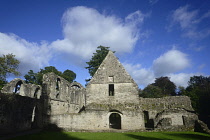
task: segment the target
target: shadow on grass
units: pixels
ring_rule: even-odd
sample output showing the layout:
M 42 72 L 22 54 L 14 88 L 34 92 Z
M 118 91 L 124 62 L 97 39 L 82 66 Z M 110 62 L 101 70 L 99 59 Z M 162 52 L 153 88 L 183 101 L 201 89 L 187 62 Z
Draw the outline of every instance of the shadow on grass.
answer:
M 174 134 L 165 134 L 167 135 L 174 136 L 178 138 L 186 139 L 197 140 L 210 140 L 210 135 L 208 136 L 207 136 L 200 134 L 188 134 L 176 133 L 178 134 L 172 133 Z
M 52 131 L 48 132 L 50 131 L 44 131 L 42 132 L 41 132 L 37 134 L 28 135 L 16 137 L 17 138 L 8 139 L 11 140 L 49 140 L 47 139 L 52 140 L 83 140 L 66 134 L 63 132 L 59 132 L 55 131 L 57 132 Z
M 126 134 L 126 136 L 139 140 L 164 140 L 160 138 L 155 138 L 147 136 L 142 136 L 131 134 Z M 163 139 L 166 140 L 172 140 L 170 139 Z
M 23 132 L 23 135 L 8 139 L 6 140 L 49 140 L 47 139 L 52 140 L 84 140 L 79 138 L 69 135 L 71 134 L 69 134 L 65 133 L 62 128 L 57 127 L 57 125 L 53 124 L 51 124 L 41 132 L 34 134 L 24 134 Z

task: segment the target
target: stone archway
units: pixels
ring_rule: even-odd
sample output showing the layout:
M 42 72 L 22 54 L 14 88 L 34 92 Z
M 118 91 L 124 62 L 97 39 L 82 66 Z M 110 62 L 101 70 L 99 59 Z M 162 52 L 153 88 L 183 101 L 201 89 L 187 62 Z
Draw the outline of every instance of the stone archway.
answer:
M 116 113 L 111 113 L 109 117 L 109 127 L 115 129 L 121 129 L 121 118 L 120 114 Z

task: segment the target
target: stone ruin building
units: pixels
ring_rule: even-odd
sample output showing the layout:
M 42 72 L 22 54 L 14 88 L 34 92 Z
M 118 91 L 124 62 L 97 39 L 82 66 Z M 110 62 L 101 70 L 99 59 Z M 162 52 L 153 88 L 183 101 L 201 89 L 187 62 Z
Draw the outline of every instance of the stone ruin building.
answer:
M 6 133 L 27 130 L 33 128 L 59 128 L 64 130 L 73 131 L 115 131 L 113 130 L 130 131 L 159 130 L 173 130 L 177 131 L 194 130 L 195 124 L 198 118 L 193 109 L 189 97 L 185 96 L 173 96 L 161 98 L 140 98 L 138 92 L 138 86 L 132 78 L 126 71 L 122 65 L 110 50 L 106 57 L 87 86 L 83 87 L 81 84 L 76 82 L 70 83 L 63 78 L 52 73 L 48 73 L 43 76 L 43 85 L 26 84 L 23 80 L 16 78 L 6 85 L 3 88 L 0 94 L 0 133 Z

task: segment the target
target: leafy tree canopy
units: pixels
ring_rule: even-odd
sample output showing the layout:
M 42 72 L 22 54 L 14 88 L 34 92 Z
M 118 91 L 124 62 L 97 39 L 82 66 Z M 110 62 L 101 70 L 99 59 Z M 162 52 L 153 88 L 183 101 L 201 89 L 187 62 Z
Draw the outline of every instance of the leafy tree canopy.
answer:
M 191 99 L 193 108 L 199 113 L 202 114 L 206 114 L 210 115 L 210 109 L 209 111 L 210 101 L 210 75 L 209 77 L 199 76 L 195 76 L 191 77 L 189 82 L 188 83 L 188 87 L 186 88 L 185 95 L 189 96 Z
M 110 47 L 98 46 L 95 54 L 94 52 L 93 55 L 90 61 L 85 63 L 89 64 L 88 65 L 88 66 L 84 68 L 88 69 L 90 76 L 93 77 L 93 76 L 99 67 L 100 65 L 103 61 L 107 54 L 108 54 L 109 50 Z M 91 79 L 87 80 L 88 81 Z
M 161 88 L 157 87 L 159 86 L 155 86 L 151 84 L 149 85 L 143 89 L 143 90 L 140 95 L 141 97 L 146 98 L 158 98 L 163 97 L 162 91 Z
M 176 85 L 171 81 L 170 81 L 169 77 L 158 77 L 160 78 L 156 78 L 155 83 L 151 84 L 160 88 L 163 95 L 165 96 L 172 95 L 176 95 Z
M 57 75 L 62 77 L 67 80 L 67 81 L 72 82 L 76 79 L 76 75 L 73 71 L 69 70 L 68 69 L 63 72 L 63 73 L 59 71 L 53 66 L 49 66 L 47 67 L 43 68 L 45 69 L 40 69 L 40 71 L 36 73 L 33 72 L 33 70 L 31 70 L 24 76 L 25 78 L 26 83 L 38 84 L 40 85 L 42 84 L 42 80 L 44 79 L 42 79 L 44 74 L 51 72 L 53 72 Z
M 21 74 L 17 71 L 20 61 L 15 58 L 15 55 L 11 54 L 6 54 L 8 55 L 4 55 L 0 57 L 0 90 L 6 82 L 6 78 L 8 74 L 13 74 L 17 76 Z

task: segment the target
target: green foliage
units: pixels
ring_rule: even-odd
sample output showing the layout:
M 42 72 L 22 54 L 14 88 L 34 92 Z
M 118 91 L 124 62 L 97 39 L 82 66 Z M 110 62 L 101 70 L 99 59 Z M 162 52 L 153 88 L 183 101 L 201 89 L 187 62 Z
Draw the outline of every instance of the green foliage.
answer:
M 160 78 L 156 78 L 155 83 L 153 83 L 144 88 L 141 92 L 140 96 L 146 98 L 159 98 L 171 95 L 176 95 L 176 86 L 173 82 L 172 83 L 168 77 L 158 77 Z
M 67 81 L 72 82 L 75 80 L 76 76 L 76 75 L 73 71 L 69 70 L 68 69 L 63 72 L 63 73 L 59 71 L 53 66 L 49 66 L 47 67 L 43 68 L 45 69 L 40 69 L 40 71 L 36 73 L 33 72 L 33 70 L 31 70 L 24 76 L 25 78 L 26 83 L 29 83 L 41 85 L 43 80 L 43 75 L 50 72 L 54 72 L 57 75 L 62 77 L 67 80 Z
M 163 97 L 162 91 L 161 88 L 157 87 L 159 86 L 150 85 L 152 84 L 148 85 L 148 86 L 144 88 L 140 96 L 146 98 L 158 98 Z
M 155 83 L 151 84 L 160 88 L 163 95 L 163 96 L 174 95 L 172 96 L 176 95 L 176 85 L 172 82 L 170 81 L 169 77 L 158 77 L 160 78 L 156 78 Z
M 21 75 L 20 74 L 17 70 L 20 62 L 15 57 L 15 55 L 11 54 L 6 54 L 8 55 L 4 55 L 0 57 L 0 90 L 3 87 L 6 82 L 6 78 L 8 74 L 13 74 L 17 76 L 17 75 Z
M 89 64 L 88 65 L 88 66 L 84 68 L 88 69 L 90 76 L 93 77 L 93 76 L 99 67 L 100 65 L 101 64 L 108 53 L 109 51 L 109 47 L 99 46 L 98 46 L 95 54 L 94 52 L 93 55 L 90 61 L 85 63 Z
M 191 77 L 189 82 L 188 83 L 188 87 L 187 87 L 184 95 L 186 95 L 190 97 L 191 99 L 193 108 L 200 114 L 209 115 L 210 115 L 210 109 L 209 111 L 210 101 L 210 75 L 209 77 L 199 76 L 195 76 Z
M 178 90 L 177 94 L 180 95 L 185 95 L 186 93 L 185 87 L 181 86 L 179 86 L 177 90 Z
M 71 82 L 75 80 L 76 76 L 76 74 L 72 71 L 67 69 L 67 70 L 64 71 L 62 75 L 62 77 L 68 81 L 72 81 Z

